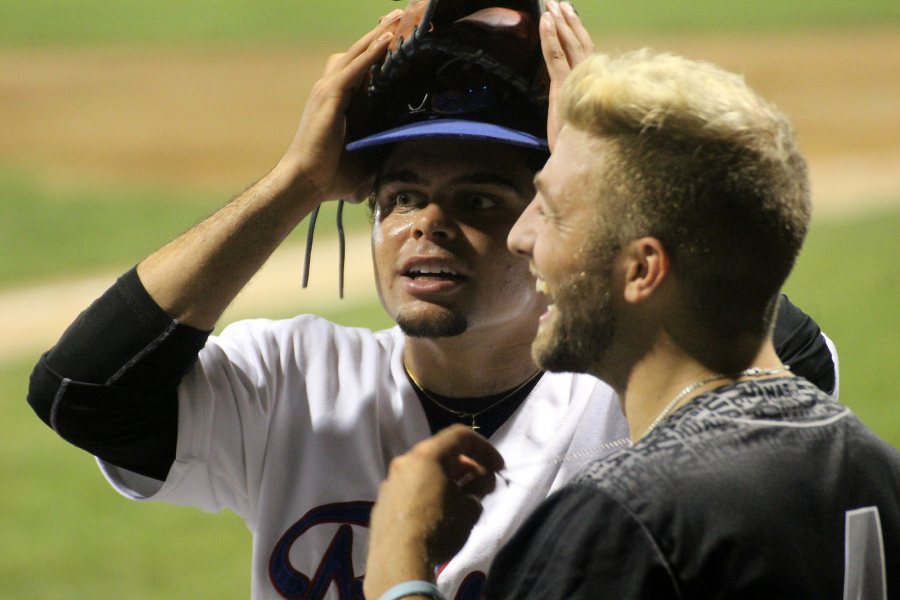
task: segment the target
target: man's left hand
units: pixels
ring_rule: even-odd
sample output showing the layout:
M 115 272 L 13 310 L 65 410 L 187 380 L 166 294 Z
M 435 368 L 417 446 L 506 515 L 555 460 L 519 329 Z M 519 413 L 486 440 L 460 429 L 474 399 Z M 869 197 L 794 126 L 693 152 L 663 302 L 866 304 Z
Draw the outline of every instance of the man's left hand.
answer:
M 562 126 L 562 122 L 558 104 L 563 84 L 570 71 L 594 52 L 594 46 L 590 36 L 570 2 L 559 2 L 555 0 L 547 0 L 547 11 L 542 17 L 540 23 L 540 33 L 543 53 L 550 77 L 548 124 L 548 144 L 552 153 L 556 138 Z

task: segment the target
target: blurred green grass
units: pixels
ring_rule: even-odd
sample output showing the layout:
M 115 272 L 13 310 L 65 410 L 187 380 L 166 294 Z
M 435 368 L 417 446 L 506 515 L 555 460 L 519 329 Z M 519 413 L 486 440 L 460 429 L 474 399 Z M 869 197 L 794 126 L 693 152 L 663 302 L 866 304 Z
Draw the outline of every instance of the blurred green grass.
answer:
M 900 448 L 900 372 L 896 367 L 900 362 L 900 255 L 900 197 L 891 204 L 893 209 L 837 219 L 814 220 L 808 239 L 785 290 L 794 303 L 813 316 L 837 347 L 840 361 L 840 399 L 857 413 L 861 419 L 896 447 Z
M 385 0 L 331 0 L 325 3 L 301 0 L 195 0 L 191 3 L 174 0 L 134 0 L 120 3 L 97 0 L 58 1 L 54 0 L 0 0 L 0 44 L 9 46 L 111 44 L 151 44 L 161 42 L 195 44 L 278 44 L 312 41 L 346 42 L 372 26 L 378 16 L 407 3 Z M 861 0 L 857 2 L 842 0 L 756 0 L 752 2 L 738 2 L 731 0 L 694 0 L 679 3 L 668 0 L 642 0 L 638 2 L 624 0 L 580 1 L 574 3 L 590 29 L 599 33 L 645 31 L 701 31 L 713 29 L 722 31 L 785 30 L 882 26 L 900 22 L 900 4 L 894 0 Z
M 147 599 L 246 598 L 249 587 L 250 536 L 239 517 L 229 513 L 206 517 L 194 509 L 156 504 L 140 505 L 118 496 L 103 483 L 93 458 L 68 446 L 38 420 L 23 400 L 32 360 L 0 365 L 0 470 L 6 479 L 0 499 L 0 599 L 89 599 L 110 598 Z
M 172 190 L 130 187 L 126 189 L 51 189 L 41 184 L 36 175 L 0 166 L 0 237 L 4 249 L 0 256 L 0 288 L 61 275 L 76 276 L 127 262 L 135 262 L 211 212 L 222 203 L 222 199 L 213 195 L 189 194 Z
M 0 165 L 0 289 L 61 276 L 72 277 L 91 274 L 99 269 L 125 268 L 135 263 L 229 201 L 228 195 L 210 191 L 190 192 L 175 188 L 140 186 L 112 186 L 101 189 L 78 187 L 55 188 L 44 185 L 36 173 Z M 363 207 L 347 206 L 344 211 L 344 221 L 347 228 L 363 226 L 368 223 L 368 214 Z M 317 228 L 316 237 L 334 236 L 333 215 L 337 204 L 329 203 L 322 207 L 321 222 L 330 224 Z M 301 225 L 291 236 L 290 241 L 305 240 L 306 228 Z

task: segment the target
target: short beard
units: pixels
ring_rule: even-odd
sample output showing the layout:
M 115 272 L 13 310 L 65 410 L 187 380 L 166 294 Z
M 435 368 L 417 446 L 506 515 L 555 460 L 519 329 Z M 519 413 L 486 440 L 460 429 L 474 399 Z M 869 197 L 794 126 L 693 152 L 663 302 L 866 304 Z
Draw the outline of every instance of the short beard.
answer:
M 460 335 L 466 332 L 469 324 L 467 318 L 463 315 L 447 311 L 437 316 L 428 316 L 401 314 L 397 316 L 396 321 L 402 332 L 408 337 L 435 338 L 452 337 Z
M 556 306 L 557 313 L 549 327 L 539 332 L 532 349 L 533 360 L 546 371 L 558 372 L 595 373 L 603 362 L 616 331 L 616 320 L 611 311 L 611 290 L 593 291 L 582 289 L 565 293 L 586 294 L 582 297 L 571 301 L 566 300 Z
M 617 321 L 612 304 L 613 262 L 621 246 L 609 235 L 605 240 L 599 234 L 590 239 L 591 245 L 598 249 L 596 253 L 585 258 L 585 271 L 574 275 L 554 289 L 555 314 L 553 322 L 539 332 L 532 347 L 532 359 L 545 370 L 557 372 L 572 372 L 597 374 L 601 369 L 617 331 Z

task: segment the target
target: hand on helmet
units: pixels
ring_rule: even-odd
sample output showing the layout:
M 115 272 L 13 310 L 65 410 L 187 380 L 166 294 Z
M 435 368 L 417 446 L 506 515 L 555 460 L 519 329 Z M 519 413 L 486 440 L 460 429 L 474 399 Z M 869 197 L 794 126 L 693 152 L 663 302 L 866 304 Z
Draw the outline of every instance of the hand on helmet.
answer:
M 547 11 L 541 18 L 540 31 L 543 53 L 551 79 L 549 95 L 548 127 L 547 131 L 549 147 L 552 151 L 562 123 L 559 113 L 559 98 L 564 81 L 572 69 L 594 52 L 594 47 L 590 36 L 570 2 L 559 2 L 555 0 L 547 0 Z
M 301 121 L 292 143 L 277 167 L 291 177 L 304 179 L 304 183 L 311 186 L 320 202 L 340 198 L 352 200 L 368 175 L 362 164 L 344 151 L 346 122 L 345 114 L 353 94 L 371 66 L 382 58 L 392 37 L 391 31 L 403 11 L 396 10 L 381 19 L 377 26 L 352 45 L 346 52 L 332 55 L 327 62 L 323 75 L 314 85 L 307 101 Z

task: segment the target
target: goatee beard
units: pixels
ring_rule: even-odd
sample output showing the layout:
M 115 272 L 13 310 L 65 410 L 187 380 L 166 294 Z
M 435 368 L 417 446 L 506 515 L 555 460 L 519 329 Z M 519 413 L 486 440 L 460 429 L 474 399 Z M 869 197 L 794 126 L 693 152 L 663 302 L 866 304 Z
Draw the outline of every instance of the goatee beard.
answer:
M 437 316 L 418 316 L 402 314 L 397 316 L 396 322 L 404 334 L 410 337 L 435 338 L 452 337 L 463 334 L 468 328 L 468 319 L 463 315 L 450 312 L 445 312 Z

